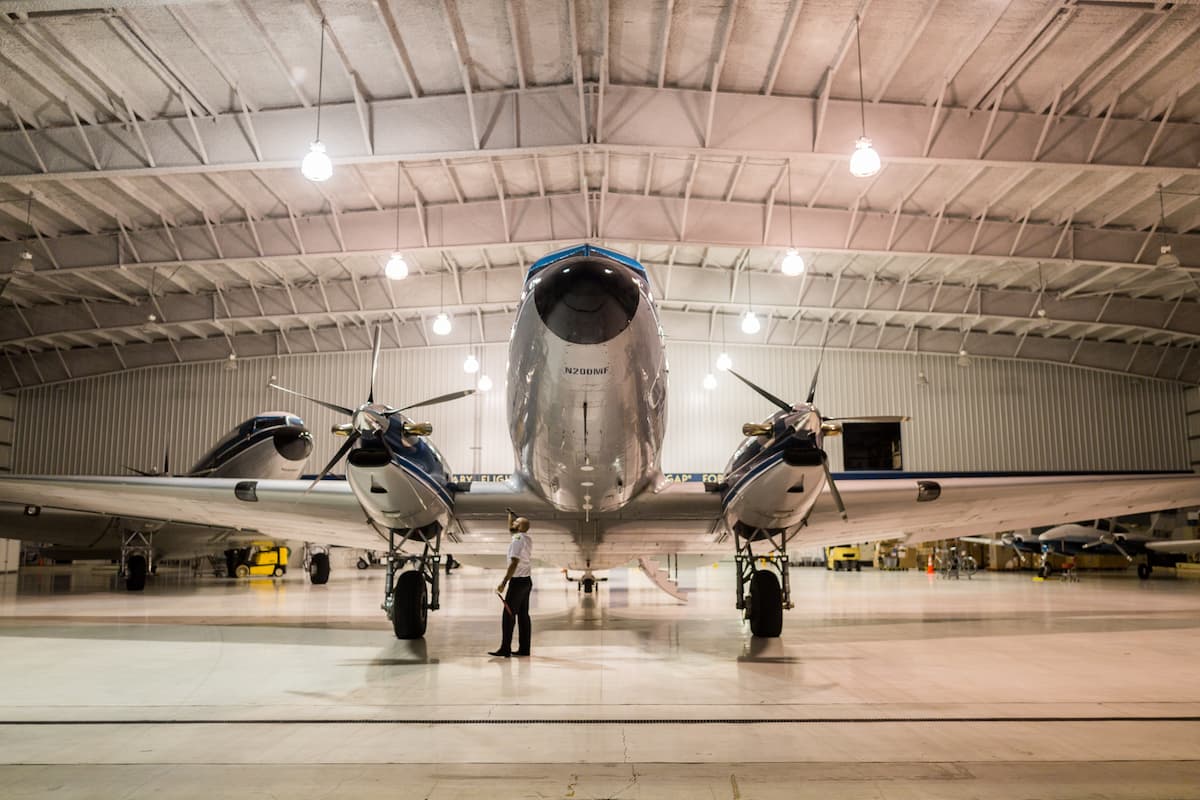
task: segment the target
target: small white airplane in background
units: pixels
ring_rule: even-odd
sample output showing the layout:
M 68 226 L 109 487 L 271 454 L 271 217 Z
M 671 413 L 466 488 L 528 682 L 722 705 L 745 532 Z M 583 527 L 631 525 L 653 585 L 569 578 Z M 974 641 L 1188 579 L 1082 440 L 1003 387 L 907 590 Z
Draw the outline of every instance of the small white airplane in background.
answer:
M 407 410 L 468 395 L 470 389 L 397 409 L 375 400 L 374 385 L 382 339 L 376 330 L 366 402 L 353 407 L 307 398 L 348 418 L 334 430 L 347 441 L 320 474 L 325 475 L 345 457 L 347 481 L 232 480 L 219 478 L 20 476 L 0 477 L 0 501 L 114 514 L 136 509 L 155 518 L 257 531 L 262 537 L 385 550 L 389 555 L 383 607 L 399 639 L 424 636 L 428 612 L 439 608 L 439 568 L 443 542 L 452 543 L 455 558 L 502 554 L 507 547 L 506 508 L 533 520 L 539 562 L 587 573 L 665 554 L 735 555 L 737 600 L 755 636 L 778 637 L 790 597 L 788 549 L 897 538 L 909 543 L 1071 521 L 1093 515 L 1116 515 L 1200 505 L 1200 475 L 933 477 L 898 474 L 833 482 L 822 440 L 839 433 L 842 420 L 823 417 L 815 405 L 817 374 L 803 403 L 791 403 L 736 375 L 777 409 L 766 421 L 748 424 L 719 484 L 671 484 L 660 469 L 668 397 L 665 343 L 649 278 L 640 262 L 618 253 L 584 243 L 546 256 L 532 265 L 525 280 L 510 338 L 507 384 L 508 423 L 517 467 L 508 483 L 459 483 L 429 438 L 432 428 L 405 415 Z M 1019 430 L 1019 420 L 996 421 Z
M 1037 533 L 1032 530 L 1013 532 L 991 537 L 969 536 L 960 538 L 964 541 L 1007 548 L 1015 551 L 1019 564 L 1023 561 L 1022 554 L 1041 555 L 1042 562 L 1038 570 L 1043 577 L 1049 577 L 1054 568 L 1049 556 L 1073 556 L 1085 554 L 1112 553 L 1122 556 L 1131 564 L 1137 561 L 1137 575 L 1143 580 L 1149 578 L 1155 565 L 1172 564 L 1179 560 L 1169 557 L 1200 553 L 1200 538 L 1177 538 L 1173 535 L 1186 524 L 1186 514 L 1174 511 L 1155 514 L 1148 531 L 1123 524 L 1117 519 L 1107 518 L 1062 524 Z

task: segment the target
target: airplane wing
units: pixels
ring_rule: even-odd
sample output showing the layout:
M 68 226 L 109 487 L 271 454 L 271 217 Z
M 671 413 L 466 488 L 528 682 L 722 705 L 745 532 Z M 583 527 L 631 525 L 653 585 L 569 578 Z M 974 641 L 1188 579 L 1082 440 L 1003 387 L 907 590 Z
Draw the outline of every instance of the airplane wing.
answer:
M 348 484 L 340 481 L 323 481 L 306 494 L 307 483 L 293 480 L 243 480 L 200 478 L 77 476 L 0 476 L 0 502 L 59 509 L 258 531 L 269 537 L 369 548 L 381 546 L 381 538 L 368 523 Z
M 1159 540 L 1146 542 L 1144 545 L 1148 550 L 1161 553 L 1188 554 L 1200 553 L 1200 539 L 1191 539 L 1189 540 Z
M 506 508 L 532 520 L 538 558 L 548 563 L 582 566 L 580 542 L 592 538 L 591 565 L 597 567 L 627 562 L 642 556 L 671 553 L 728 555 L 729 545 L 717 544 L 721 529 L 721 496 L 696 483 L 673 483 L 658 492 L 643 494 L 618 512 L 595 515 L 558 511 L 513 479 L 503 483 L 472 483 L 469 492 L 456 494 L 453 519 L 448 534 L 454 553 L 503 553 L 508 541 Z
M 1058 524 L 1081 519 L 1109 517 L 1197 505 L 1200 500 L 1200 476 L 1189 474 L 1151 475 L 1042 475 L 991 477 L 943 477 L 939 475 L 902 474 L 894 477 L 858 479 L 843 474 L 837 481 L 848 512 L 848 521 L 841 520 L 827 491 L 816 504 L 807 524 L 792 541 L 802 547 L 898 538 L 913 544 L 931 540 L 987 535 L 995 532 Z

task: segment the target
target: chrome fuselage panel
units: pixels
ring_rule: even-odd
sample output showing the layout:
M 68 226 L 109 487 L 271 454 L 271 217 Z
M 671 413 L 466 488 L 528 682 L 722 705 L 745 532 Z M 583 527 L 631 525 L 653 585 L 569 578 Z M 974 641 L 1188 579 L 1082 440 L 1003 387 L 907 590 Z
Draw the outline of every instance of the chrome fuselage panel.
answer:
M 660 323 L 644 270 L 636 262 L 598 248 L 580 247 L 551 264 L 530 269 L 512 330 L 509 351 L 508 416 L 518 478 L 560 512 L 600 513 L 619 509 L 661 480 L 660 457 L 666 417 L 667 364 Z

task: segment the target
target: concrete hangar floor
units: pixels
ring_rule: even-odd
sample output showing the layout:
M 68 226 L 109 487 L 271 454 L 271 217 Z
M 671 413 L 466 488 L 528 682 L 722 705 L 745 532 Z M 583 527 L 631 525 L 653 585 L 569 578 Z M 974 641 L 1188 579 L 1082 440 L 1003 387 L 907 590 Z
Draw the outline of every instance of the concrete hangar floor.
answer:
M 1184 579 L 1085 574 L 1079 583 L 1032 582 L 1029 574 L 980 574 L 970 581 L 945 581 L 920 573 L 793 571 L 797 608 L 788 613 L 782 640 L 753 641 L 732 608 L 732 569 L 725 565 L 680 571 L 692 601 L 680 606 L 635 572 L 618 571 L 590 597 L 552 571 L 535 573 L 533 657 L 489 659 L 498 637 L 497 573 L 465 568 L 445 580 L 444 602 L 423 642 L 397 642 L 378 609 L 383 572 L 339 569 L 328 586 L 310 586 L 302 575 L 236 582 L 163 571 L 139 596 L 116 591 L 112 572 L 78 567 L 0 576 L 0 797 L 29 797 L 748 798 L 1149 798 L 1200 797 L 1200 584 Z

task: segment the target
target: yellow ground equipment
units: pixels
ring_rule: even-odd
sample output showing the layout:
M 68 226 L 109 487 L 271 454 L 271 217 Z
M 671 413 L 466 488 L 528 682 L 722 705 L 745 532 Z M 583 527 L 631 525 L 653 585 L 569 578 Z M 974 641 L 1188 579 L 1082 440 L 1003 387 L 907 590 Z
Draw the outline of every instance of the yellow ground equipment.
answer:
M 288 547 L 276 545 L 272 542 L 254 542 L 250 547 L 230 550 L 225 553 L 230 576 L 240 578 L 256 576 L 267 576 L 282 577 L 287 572 L 287 564 L 290 552 Z
M 861 571 L 860 550 L 858 546 L 838 546 L 825 548 L 826 568 L 836 571 L 848 570 Z

